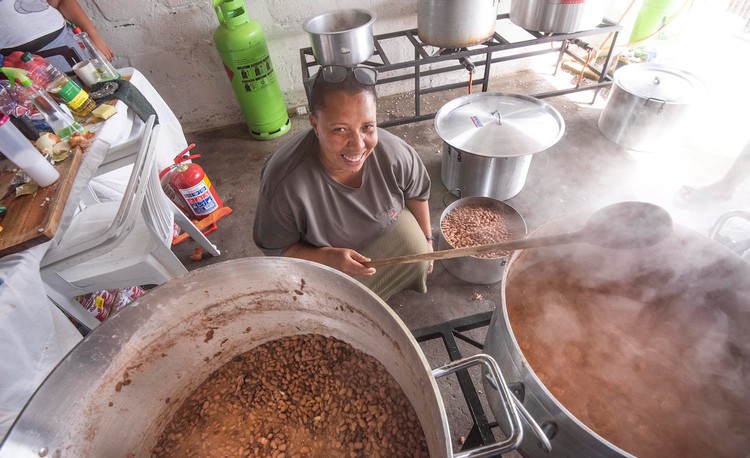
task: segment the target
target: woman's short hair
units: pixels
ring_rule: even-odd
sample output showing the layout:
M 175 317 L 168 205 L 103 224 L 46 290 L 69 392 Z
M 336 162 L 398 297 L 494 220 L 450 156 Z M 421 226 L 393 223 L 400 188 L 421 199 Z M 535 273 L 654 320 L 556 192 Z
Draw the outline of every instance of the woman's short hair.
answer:
M 352 71 L 348 70 L 343 81 L 335 83 L 326 82 L 319 71 L 310 90 L 309 101 L 310 111 L 314 114 L 325 107 L 325 101 L 328 95 L 337 92 L 344 92 L 348 94 L 354 95 L 362 93 L 370 93 L 375 101 L 377 98 L 375 86 L 362 84 L 355 78 Z

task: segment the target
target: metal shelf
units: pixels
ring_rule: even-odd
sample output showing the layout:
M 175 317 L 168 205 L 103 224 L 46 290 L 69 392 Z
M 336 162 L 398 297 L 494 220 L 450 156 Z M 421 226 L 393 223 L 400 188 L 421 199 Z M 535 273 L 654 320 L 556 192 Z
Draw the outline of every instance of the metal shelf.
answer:
M 606 20 L 593 29 L 565 34 L 548 34 L 540 32 L 526 31 L 531 38 L 512 42 L 495 32 L 491 39 L 479 45 L 469 47 L 444 49 L 433 47 L 420 41 L 417 29 L 399 31 L 373 36 L 375 51 L 371 59 L 363 63 L 377 68 L 379 74 L 377 86 L 408 80 L 414 80 L 414 110 L 412 116 L 379 123 L 383 127 L 413 123 L 434 118 L 437 113 L 422 113 L 420 102 L 422 95 L 453 89 L 467 87 L 467 83 L 455 83 L 426 88 L 422 87 L 422 77 L 479 67 L 483 67 L 482 77 L 472 80 L 472 87 L 481 85 L 481 92 L 488 92 L 491 64 L 559 52 L 555 73 L 559 68 L 564 55 L 570 56 L 599 76 L 596 83 L 530 95 L 539 99 L 588 90 L 598 90 L 613 83 L 607 73 L 611 55 L 622 27 L 616 23 Z M 580 38 L 603 34 L 611 35 L 612 39 L 601 69 L 571 51 L 570 44 L 576 45 L 589 52 L 594 50 Z M 319 66 L 310 47 L 299 49 L 303 81 L 307 90 Z M 384 50 L 384 45 L 390 40 L 398 40 L 400 46 L 413 46 L 414 59 L 398 62 L 389 57 Z M 460 63 L 439 68 L 422 69 L 426 66 L 447 61 L 456 61 Z M 540 44 L 551 44 L 548 49 L 523 50 Z M 497 15 L 497 21 L 509 21 L 509 13 Z M 511 54 L 498 56 L 502 51 L 518 51 Z M 471 57 L 480 58 L 470 62 Z

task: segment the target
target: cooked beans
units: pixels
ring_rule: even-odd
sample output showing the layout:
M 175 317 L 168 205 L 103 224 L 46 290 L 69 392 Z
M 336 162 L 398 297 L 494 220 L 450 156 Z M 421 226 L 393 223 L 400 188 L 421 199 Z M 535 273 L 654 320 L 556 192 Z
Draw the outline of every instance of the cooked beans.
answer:
M 458 207 L 450 211 L 441 222 L 441 230 L 447 242 L 454 248 L 460 248 L 509 241 L 511 237 L 502 213 L 498 210 L 477 204 L 471 204 Z M 476 256 L 483 258 L 496 258 L 510 254 L 510 252 L 495 252 Z
M 414 410 L 400 387 L 376 359 L 335 338 L 309 334 L 277 339 L 236 357 L 216 371 L 187 398 L 162 433 L 152 453 L 152 457 L 180 456 L 295 457 L 348 457 L 373 456 L 428 457 L 428 452 L 424 435 Z

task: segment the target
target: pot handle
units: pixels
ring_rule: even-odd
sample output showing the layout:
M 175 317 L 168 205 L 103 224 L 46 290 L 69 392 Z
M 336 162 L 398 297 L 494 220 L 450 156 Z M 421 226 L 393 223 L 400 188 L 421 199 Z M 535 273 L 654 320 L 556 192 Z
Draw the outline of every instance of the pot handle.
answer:
M 649 102 L 650 101 L 654 101 L 660 103 L 662 103 L 657 112 L 657 116 L 661 114 L 666 104 L 666 100 L 655 98 L 647 98 L 642 107 L 641 111 L 645 111 Z
M 533 417 L 528 411 L 520 400 L 516 396 L 512 396 L 515 405 L 526 424 L 527 424 L 538 440 L 542 449 L 547 453 L 551 452 L 552 448 L 549 438 Z M 497 391 L 497 386 L 488 372 L 487 377 L 491 387 Z
M 500 371 L 498 364 L 491 356 L 484 354 L 477 354 L 450 363 L 439 368 L 433 369 L 432 374 L 436 379 L 479 364 L 483 365 L 487 371 L 487 374 L 498 389 L 510 427 L 509 437 L 504 441 L 486 445 L 470 450 L 454 454 L 453 458 L 472 458 L 493 457 L 514 450 L 520 445 L 522 438 L 522 428 L 518 412 L 512 401 L 513 397 Z

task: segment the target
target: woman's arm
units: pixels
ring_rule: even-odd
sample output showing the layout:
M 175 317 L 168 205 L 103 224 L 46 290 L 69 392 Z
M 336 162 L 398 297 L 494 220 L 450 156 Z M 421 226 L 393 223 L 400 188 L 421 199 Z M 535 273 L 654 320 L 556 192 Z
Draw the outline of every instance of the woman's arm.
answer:
M 406 206 L 411 212 L 413 214 L 424 234 L 428 245 L 429 252 L 434 251 L 434 242 L 430 220 L 429 204 L 427 200 L 423 201 L 415 199 L 410 199 L 405 202 Z M 432 273 L 434 263 L 430 261 L 427 273 Z
M 284 250 L 282 256 L 308 260 L 329 266 L 352 276 L 371 276 L 377 271 L 373 268 L 368 268 L 361 264 L 372 260 L 351 249 L 327 247 L 315 247 L 298 242 Z
M 432 240 L 432 230 L 430 220 L 430 215 L 428 201 L 423 201 L 415 199 L 410 199 L 405 202 L 407 207 L 415 217 L 427 240 Z
M 87 14 L 80 5 L 77 0 L 48 0 L 48 3 L 53 7 L 59 10 L 65 19 L 81 28 L 82 31 L 86 32 L 91 40 L 110 62 L 113 56 L 112 51 L 100 35 Z

